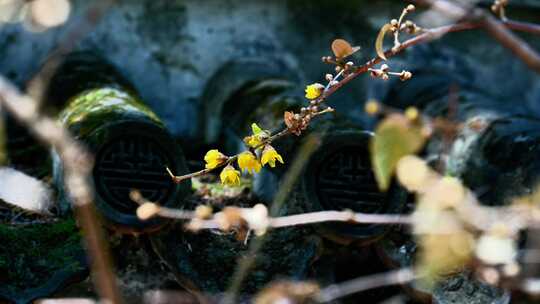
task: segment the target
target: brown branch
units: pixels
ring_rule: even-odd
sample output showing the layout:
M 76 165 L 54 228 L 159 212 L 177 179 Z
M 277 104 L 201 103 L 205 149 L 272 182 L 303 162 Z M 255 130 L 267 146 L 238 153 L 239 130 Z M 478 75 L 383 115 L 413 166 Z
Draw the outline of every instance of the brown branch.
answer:
M 525 42 L 525 41 L 514 34 L 506 27 L 504 23 L 497 20 L 492 16 L 481 12 L 480 15 L 483 28 L 495 39 L 502 45 L 508 49 L 521 60 L 531 69 L 540 74 L 540 55 Z
M 524 22 L 509 20 L 507 20 L 502 23 L 506 26 L 506 27 L 513 30 L 522 32 L 536 35 L 540 35 L 540 26 L 539 24 L 535 24 Z
M 90 154 L 75 141 L 64 128 L 51 119 L 39 114 L 37 102 L 30 97 L 20 93 L 17 88 L 4 77 L 0 75 L 0 105 L 33 132 L 40 140 L 58 151 L 64 166 L 65 185 L 73 201 L 74 210 L 82 229 L 87 251 L 90 258 L 92 274 L 97 291 L 101 298 L 112 303 L 121 303 L 121 297 L 117 287 L 110 256 L 109 250 L 104 238 L 100 223 L 97 219 L 93 203 L 93 193 L 90 186 L 89 177 L 92 171 L 93 160 Z
M 524 31 L 530 33 L 537 34 L 540 30 L 538 25 L 505 20 L 504 21 L 498 20 L 483 10 L 474 8 L 472 3 L 469 5 L 443 0 L 420 0 L 415 2 L 429 5 L 432 9 L 437 10 L 447 15 L 455 20 L 475 21 L 478 25 L 486 31 L 503 46 L 510 50 L 518 58 L 526 64 L 530 68 L 540 74 L 540 55 L 533 49 L 522 39 L 511 32 L 509 29 Z

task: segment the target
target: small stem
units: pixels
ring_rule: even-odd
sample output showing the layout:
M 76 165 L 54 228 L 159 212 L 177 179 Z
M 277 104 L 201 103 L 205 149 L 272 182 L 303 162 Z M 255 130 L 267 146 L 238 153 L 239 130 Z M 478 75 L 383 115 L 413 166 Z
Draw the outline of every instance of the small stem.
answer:
M 324 114 L 332 112 L 334 112 L 336 111 L 332 108 L 328 108 L 321 111 L 317 112 L 316 112 L 312 114 L 312 117 L 314 117 Z
M 173 180 L 173 182 L 177 184 L 180 183 L 185 180 L 188 179 L 199 176 L 207 174 L 216 168 L 209 169 L 209 168 L 198 171 L 188 174 L 180 176 L 175 176 L 172 172 L 167 166 L 166 169 L 168 173 Z
M 403 10 L 398 20 L 398 22 L 396 28 L 396 29 L 393 34 L 394 36 L 394 45 L 393 49 L 395 49 L 399 48 L 400 44 L 399 39 L 399 35 L 403 18 L 407 15 L 408 11 L 407 9 L 403 9 Z

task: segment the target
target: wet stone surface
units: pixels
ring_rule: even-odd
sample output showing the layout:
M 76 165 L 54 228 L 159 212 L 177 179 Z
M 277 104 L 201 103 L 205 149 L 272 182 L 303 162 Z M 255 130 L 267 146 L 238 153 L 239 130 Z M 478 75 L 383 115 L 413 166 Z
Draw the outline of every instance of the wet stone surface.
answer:
M 226 290 L 231 283 L 231 278 L 240 261 L 247 253 L 255 237 L 253 233 L 247 236 L 234 230 L 227 232 L 216 230 L 204 230 L 197 232 L 186 231 L 182 223 L 177 223 L 171 229 L 152 236 L 151 240 L 156 253 L 161 257 L 175 275 L 179 282 L 189 289 L 201 290 L 210 294 L 217 294 Z M 242 293 L 247 294 L 255 293 L 273 280 L 282 278 L 297 279 L 306 278 L 310 272 L 312 263 L 316 260 L 321 249 L 321 241 L 310 227 L 291 228 L 277 229 L 268 233 L 265 237 L 264 245 L 256 257 L 256 263 L 242 285 Z M 235 193 L 222 192 L 221 187 L 212 183 L 196 184 L 199 189 L 189 201 L 187 209 L 193 208 L 199 204 L 211 204 L 216 212 L 227 205 L 248 207 L 254 205 L 256 200 L 247 188 Z M 303 201 L 295 199 L 296 191 L 282 210 L 281 214 L 299 213 L 304 208 Z
M 510 295 L 497 288 L 481 282 L 477 280 L 467 271 L 445 279 L 438 283 L 433 292 L 434 303 L 439 304 L 456 304 L 460 303 L 483 304 L 506 304 L 510 302 Z

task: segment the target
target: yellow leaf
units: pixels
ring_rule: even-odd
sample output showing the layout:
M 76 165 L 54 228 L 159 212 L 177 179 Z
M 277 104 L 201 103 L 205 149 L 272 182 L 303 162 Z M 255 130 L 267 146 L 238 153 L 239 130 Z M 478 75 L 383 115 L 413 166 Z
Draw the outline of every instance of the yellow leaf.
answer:
M 383 45 L 384 39 L 386 34 L 392 26 L 391 24 L 385 24 L 381 29 L 378 34 L 377 39 L 376 37 L 375 47 L 377 54 L 381 59 L 386 60 L 388 60 L 387 59 L 384 53 Z
M 404 156 L 418 152 L 423 146 L 425 142 L 425 138 L 421 131 L 421 126 L 412 122 L 401 114 L 391 114 L 384 119 L 377 127 L 375 131 L 375 135 L 370 142 L 370 152 L 372 165 L 379 188 L 383 191 L 387 190 L 399 159 Z

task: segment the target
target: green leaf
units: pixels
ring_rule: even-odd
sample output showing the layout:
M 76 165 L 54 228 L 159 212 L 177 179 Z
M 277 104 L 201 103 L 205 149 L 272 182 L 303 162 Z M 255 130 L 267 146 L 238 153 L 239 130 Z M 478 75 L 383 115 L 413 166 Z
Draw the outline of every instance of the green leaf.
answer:
M 372 165 L 378 185 L 381 191 L 386 191 L 388 189 L 397 164 L 401 157 L 418 152 L 423 146 L 425 142 L 425 138 L 422 134 L 420 125 L 413 123 L 401 114 L 392 114 L 383 120 L 377 127 L 375 131 L 375 135 L 370 142 L 370 152 Z
M 251 128 L 252 126 L 252 131 L 254 135 L 258 135 L 260 133 L 264 131 L 255 123 L 252 123 Z

